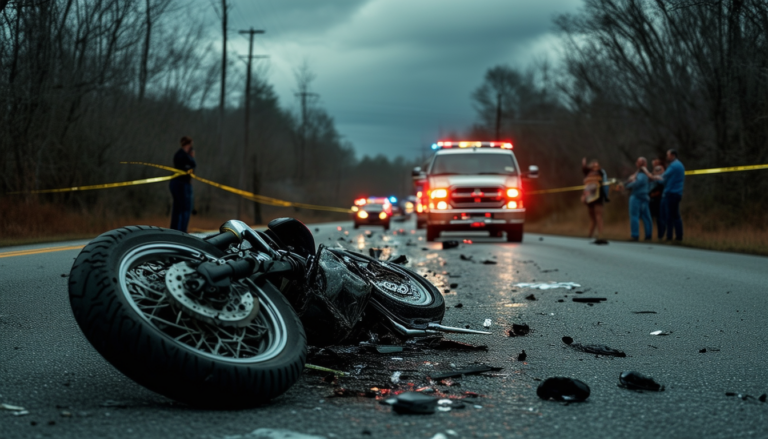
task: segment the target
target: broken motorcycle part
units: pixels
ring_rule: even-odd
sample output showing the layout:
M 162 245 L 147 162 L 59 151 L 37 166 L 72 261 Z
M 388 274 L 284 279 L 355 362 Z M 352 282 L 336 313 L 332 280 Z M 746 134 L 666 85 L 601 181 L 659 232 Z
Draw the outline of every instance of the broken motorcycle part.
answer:
M 540 384 L 537 389 L 537 394 L 541 399 L 565 402 L 581 402 L 586 400 L 590 394 L 590 387 L 585 383 L 576 379 L 565 377 L 553 377 L 547 379 Z
M 631 390 L 660 391 L 664 391 L 664 386 L 656 382 L 653 378 L 646 376 L 634 371 L 627 371 L 620 374 L 618 386 L 624 388 Z
M 619 357 L 626 357 L 626 353 L 622 351 L 609 347 L 605 345 L 593 344 L 585 345 L 578 343 L 574 343 L 573 338 L 567 336 L 562 338 L 562 341 L 567 345 L 574 349 L 582 352 L 594 354 L 599 355 Z

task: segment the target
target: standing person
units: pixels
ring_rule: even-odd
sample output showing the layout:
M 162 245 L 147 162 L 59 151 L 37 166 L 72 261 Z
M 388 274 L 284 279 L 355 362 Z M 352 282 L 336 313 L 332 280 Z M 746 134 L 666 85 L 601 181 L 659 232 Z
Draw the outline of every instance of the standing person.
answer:
M 685 172 L 685 168 L 678 158 L 677 150 L 671 149 L 667 153 L 668 167 L 662 175 L 658 176 L 649 173 L 647 169 L 643 168 L 644 173 L 653 180 L 658 181 L 662 181 L 665 185 L 663 191 L 661 204 L 664 211 L 667 242 L 673 240 L 673 231 L 676 241 L 682 241 L 683 237 L 683 226 L 679 207 L 682 197 L 684 186 Z
M 649 178 L 649 208 L 652 218 L 656 220 L 657 228 L 657 236 L 659 240 L 663 239 L 665 232 L 664 216 L 666 211 L 662 207 L 661 203 L 664 186 L 663 181 L 653 180 Z M 664 172 L 665 169 L 660 160 L 656 159 L 652 162 L 654 163 L 653 176 L 661 176 Z
M 170 228 L 184 232 L 187 232 L 190 215 L 193 209 L 193 192 L 190 175 L 184 175 L 170 180 L 170 189 L 173 199 L 172 215 Z M 189 174 L 193 173 L 196 166 L 196 162 L 194 156 L 193 143 L 191 137 L 185 136 L 180 139 L 181 146 L 174 156 L 173 159 L 174 168 L 181 170 Z
M 581 199 L 583 203 L 587 205 L 590 219 L 590 224 L 588 237 L 592 238 L 596 227 L 597 229 L 597 235 L 595 243 L 603 244 L 608 242 L 600 238 L 603 232 L 603 209 L 604 201 L 608 201 L 606 193 L 607 185 L 604 185 L 605 175 L 597 160 L 592 160 L 587 166 L 587 161 L 584 157 L 582 160 L 582 171 L 585 176 L 584 181 L 585 186 Z
M 623 186 L 631 192 L 629 202 L 630 224 L 631 238 L 634 242 L 639 240 L 639 221 L 642 220 L 644 226 L 645 236 L 645 240 L 652 240 L 652 222 L 649 207 L 649 177 L 641 170 L 647 166 L 647 160 L 643 157 L 639 157 L 636 161 L 637 172 L 630 177 L 630 181 Z

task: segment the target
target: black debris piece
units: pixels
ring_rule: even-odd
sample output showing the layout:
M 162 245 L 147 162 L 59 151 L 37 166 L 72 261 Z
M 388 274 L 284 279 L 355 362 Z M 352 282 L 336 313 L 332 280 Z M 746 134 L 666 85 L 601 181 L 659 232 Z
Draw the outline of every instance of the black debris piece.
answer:
M 590 394 L 590 389 L 588 385 L 581 381 L 576 379 L 565 377 L 553 377 L 545 380 L 537 387 L 537 394 L 541 399 L 568 402 L 581 402 L 586 400 Z
M 455 305 L 455 308 L 462 308 L 463 306 L 463 304 L 461 303 L 457 303 L 459 304 Z
M 519 354 L 518 355 L 517 360 L 520 361 L 525 361 L 527 357 L 525 350 L 521 350 L 523 351 Z
M 525 336 L 530 332 L 530 328 L 527 324 L 524 323 L 520 324 L 512 324 L 511 328 L 507 329 L 506 333 L 508 337 Z
M 587 353 L 598 355 L 610 356 L 619 357 L 626 357 L 626 355 L 623 351 L 608 347 L 609 346 L 595 344 L 585 345 L 578 343 L 574 343 L 573 338 L 567 336 L 562 338 L 562 341 L 567 345 L 576 350 Z
M 450 293 L 450 289 L 443 289 L 443 292 L 446 293 Z
M 763 393 L 758 399 L 759 401 L 764 403 L 766 402 L 768 398 L 768 394 Z
M 525 297 L 525 299 L 533 301 L 537 300 L 534 294 L 529 294 L 529 295 Z
M 564 299 L 558 299 L 557 302 L 561 302 L 560 303 L 564 302 Z
M 320 230 L 320 229 L 316 227 L 314 230 L 316 231 L 314 232 L 319 232 Z
M 557 272 L 560 270 L 558 269 L 548 269 L 546 270 L 541 270 L 541 273 L 546 273 Z
M 468 261 L 472 261 L 473 256 L 466 256 L 463 254 L 461 254 L 460 257 L 461 260 Z
M 421 250 L 423 251 L 425 251 L 430 250 L 426 247 L 422 247 Z
M 429 347 L 440 350 L 453 350 L 476 351 L 488 351 L 488 345 L 473 345 L 452 340 L 446 339 L 439 339 L 439 341 L 430 344 Z
M 706 353 L 707 351 L 707 349 L 705 348 L 701 348 L 703 349 L 699 350 L 699 353 Z
M 504 368 L 498 367 L 494 367 L 486 365 L 481 365 L 479 366 L 469 367 L 469 368 L 431 375 L 430 378 L 437 381 L 448 378 L 453 378 L 460 377 L 464 375 L 480 374 L 481 373 L 493 371 L 499 371 Z
M 497 262 L 492 260 L 487 259 L 482 261 L 482 263 L 486 265 L 496 265 L 497 263 Z
M 653 378 L 646 376 L 634 371 L 627 371 L 620 374 L 618 386 L 629 390 L 664 391 L 664 386 L 656 382 Z
M 607 298 L 593 297 L 575 297 L 571 299 L 573 302 L 586 303 L 599 303 L 607 300 Z
M 340 237 L 336 240 L 341 241 L 346 241 L 344 237 L 342 237 L 344 236 Z
M 403 347 L 401 346 L 383 345 L 380 345 L 376 346 L 376 351 L 383 354 L 392 353 L 402 352 L 403 351 Z
M 406 392 L 397 396 L 392 406 L 394 411 L 400 414 L 430 414 L 435 412 L 438 399 L 434 397 L 415 392 Z
M 543 241 L 545 239 L 543 237 L 539 237 L 539 241 Z
M 632 313 L 637 314 L 657 314 L 657 312 L 655 311 L 635 311 Z
M 376 259 L 379 259 L 383 251 L 383 249 L 377 248 L 369 248 L 369 256 Z
M 450 240 L 446 241 L 442 241 L 442 249 L 444 250 L 449 249 L 456 248 L 460 245 L 459 241 L 455 240 Z
M 61 277 L 64 278 L 68 277 L 68 275 L 66 274 L 61 274 Z
M 450 286 L 450 288 L 456 288 L 458 287 L 458 283 L 451 283 Z
M 400 255 L 395 258 L 389 261 L 391 263 L 400 265 L 404 265 L 408 263 L 408 258 L 404 255 Z

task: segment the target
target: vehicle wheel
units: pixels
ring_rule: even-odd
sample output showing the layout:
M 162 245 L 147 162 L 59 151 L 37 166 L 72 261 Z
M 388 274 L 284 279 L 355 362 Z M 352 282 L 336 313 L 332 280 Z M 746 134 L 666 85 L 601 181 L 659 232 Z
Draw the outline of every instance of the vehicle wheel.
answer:
M 400 323 L 412 328 L 416 325 L 421 325 L 432 322 L 441 322 L 445 312 L 445 305 L 443 297 L 434 285 L 417 273 L 407 268 L 397 265 L 379 261 L 366 255 L 349 251 L 341 250 L 347 254 L 358 260 L 364 260 L 373 276 L 369 277 L 373 287 L 370 303 L 380 313 Z
M 440 234 L 440 229 L 439 229 L 435 226 L 431 226 L 427 225 L 426 228 L 426 239 L 428 242 L 432 242 L 439 238 Z
M 518 243 L 523 241 L 523 224 L 516 224 L 508 226 L 507 231 L 507 242 L 516 242 Z
M 220 259 L 225 253 L 197 237 L 177 231 L 145 226 L 116 229 L 101 235 L 86 246 L 77 257 L 70 274 L 69 295 L 74 317 L 88 340 L 105 359 L 131 379 L 153 391 L 188 404 L 207 407 L 244 407 L 258 405 L 285 392 L 301 375 L 306 357 L 306 338 L 302 325 L 290 305 L 279 291 L 269 283 L 245 279 L 233 283 L 230 298 L 241 303 L 248 294 L 259 307 L 246 317 L 224 323 L 218 313 L 213 317 L 201 315 L 194 310 L 207 310 L 208 303 L 188 299 L 188 295 L 171 294 L 169 288 L 174 279 L 166 276 L 168 270 L 188 267 L 182 263 Z

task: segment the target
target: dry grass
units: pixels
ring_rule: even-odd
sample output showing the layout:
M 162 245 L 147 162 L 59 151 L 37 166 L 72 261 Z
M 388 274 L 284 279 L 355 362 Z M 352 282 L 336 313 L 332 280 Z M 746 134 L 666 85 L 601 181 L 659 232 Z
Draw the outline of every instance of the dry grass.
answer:
M 45 242 L 65 241 L 92 238 L 109 230 L 130 225 L 148 225 L 168 227 L 171 219 L 163 216 L 129 217 L 116 217 L 108 211 L 96 210 L 92 212 L 75 212 L 58 205 L 26 203 L 7 199 L 0 199 L 0 247 Z M 345 220 L 347 216 L 336 214 L 326 215 L 322 214 L 284 209 L 264 210 L 263 218 L 267 220 L 282 216 L 292 216 L 303 221 L 314 223 Z M 195 215 L 190 218 L 189 232 L 197 232 L 217 230 L 222 223 L 231 218 L 225 215 L 204 217 Z M 265 227 L 263 224 L 254 227 Z
M 712 218 L 703 218 L 690 215 L 684 215 L 684 237 L 683 246 L 703 249 L 761 255 L 768 256 L 768 229 L 759 221 L 733 226 L 720 225 L 713 223 Z M 526 225 L 526 230 L 530 232 L 586 238 L 589 224 L 586 208 L 580 205 L 567 210 L 530 223 Z M 626 206 L 619 202 L 606 205 L 606 217 L 603 237 L 609 240 L 625 241 L 630 239 L 629 220 Z M 660 242 L 655 238 L 657 232 L 654 223 L 654 243 Z

